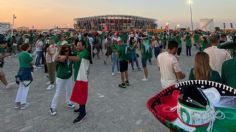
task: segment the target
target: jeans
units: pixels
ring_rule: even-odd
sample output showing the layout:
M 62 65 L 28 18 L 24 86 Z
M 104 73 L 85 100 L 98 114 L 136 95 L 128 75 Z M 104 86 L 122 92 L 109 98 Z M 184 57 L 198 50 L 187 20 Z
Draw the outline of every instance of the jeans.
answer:
M 160 53 L 161 52 L 161 48 L 159 47 L 154 47 L 154 54 L 156 59 L 157 57 Z
M 168 45 L 166 40 L 164 40 L 163 43 L 163 49 L 166 49 L 166 46 L 168 49 Z
M 27 87 L 22 83 L 24 82 L 20 82 L 16 97 L 15 101 L 16 103 L 25 104 L 27 103 L 27 97 L 29 89 L 30 86 L 27 86 Z
M 70 99 L 72 90 L 72 82 L 73 84 L 72 80 L 72 77 L 68 79 L 64 79 L 56 78 L 56 90 L 51 104 L 51 108 L 56 109 L 59 99 L 61 91 L 62 91 L 62 88 L 65 88 L 66 90 L 66 103 L 71 103 Z
M 139 65 L 139 63 L 137 57 L 136 51 L 131 51 L 131 64 L 133 71 L 134 69 L 134 62 L 135 62 L 138 69 L 140 68 Z
M 186 54 L 187 56 L 191 56 L 191 46 L 186 46 Z
M 43 53 L 43 51 L 37 51 L 36 54 L 36 60 L 35 65 L 38 66 L 40 65 L 40 61 L 42 65 L 43 64 L 44 64 L 45 59 Z
M 117 67 L 117 71 L 120 72 L 120 68 L 119 64 L 118 55 L 117 54 L 113 52 L 112 55 L 112 73 L 114 73 L 115 69 L 115 65 Z

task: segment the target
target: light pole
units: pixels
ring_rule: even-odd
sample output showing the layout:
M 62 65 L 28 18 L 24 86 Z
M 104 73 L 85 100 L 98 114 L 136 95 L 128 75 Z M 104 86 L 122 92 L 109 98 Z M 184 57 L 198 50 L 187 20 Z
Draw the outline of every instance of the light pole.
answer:
M 168 22 L 165 24 L 165 29 L 169 35 L 169 30 L 170 26 Z
M 176 30 L 179 30 L 180 26 L 178 23 L 176 26 Z
M 192 8 L 193 0 L 188 0 L 188 4 L 190 5 L 190 9 L 191 19 L 191 27 L 193 33 L 193 19 Z
M 15 14 L 13 14 L 13 18 L 12 29 L 11 35 L 13 36 L 14 30 L 14 22 L 16 18 Z

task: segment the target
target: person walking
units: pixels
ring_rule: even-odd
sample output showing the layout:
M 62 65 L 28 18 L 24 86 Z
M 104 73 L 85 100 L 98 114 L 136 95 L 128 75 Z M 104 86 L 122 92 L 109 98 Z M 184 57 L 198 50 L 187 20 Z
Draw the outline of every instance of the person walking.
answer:
M 55 78 L 56 68 L 56 64 L 55 60 L 57 55 L 57 50 L 58 50 L 56 46 L 55 41 L 52 39 L 49 40 L 50 45 L 49 46 L 46 50 L 46 60 L 48 72 L 48 75 L 50 83 L 48 87 L 47 86 L 47 90 L 50 90 L 54 88 L 55 86 L 55 80 L 56 76 Z
M 154 53 L 156 60 L 157 58 L 157 57 L 161 52 L 161 42 L 157 36 L 153 36 L 152 41 L 152 47 L 154 47 Z
M 219 38 L 218 40 L 217 36 L 213 35 L 210 37 L 210 41 L 212 46 L 207 48 L 203 51 L 208 54 L 210 59 L 210 65 L 212 69 L 213 70 L 214 70 L 221 74 L 222 64 L 227 60 L 231 59 L 231 56 L 229 52 L 224 49 L 220 49 L 217 47 L 219 43 Z
M 43 40 L 43 36 L 41 35 L 39 35 L 38 39 L 35 44 L 36 50 L 36 60 L 35 65 L 37 68 L 41 68 L 41 66 L 42 66 L 45 59 L 44 60 L 43 47 L 44 45 Z
M 0 80 L 4 85 L 6 89 L 11 88 L 12 88 L 15 83 L 8 83 L 8 82 L 6 78 L 6 76 L 3 70 L 5 57 L 9 56 L 5 53 L 7 48 L 7 43 L 4 36 L 0 34 Z
M 73 82 L 72 81 L 72 63 L 68 58 L 67 56 L 71 55 L 71 50 L 69 46 L 67 45 L 63 45 L 60 50 L 59 54 L 56 59 L 57 64 L 56 73 L 56 90 L 53 98 L 51 103 L 50 110 L 50 114 L 53 116 L 57 114 L 56 109 L 59 99 L 62 88 L 65 88 L 66 90 L 66 103 L 68 108 L 73 108 L 75 107 L 73 103 L 70 101 L 72 86 Z
M 185 74 L 182 72 L 178 61 L 175 55 L 176 55 L 178 46 L 178 43 L 176 41 L 171 40 L 168 44 L 168 49 L 167 51 L 160 54 L 157 59 L 157 65 L 159 68 L 161 76 L 161 82 L 162 88 L 166 88 L 176 83 L 180 80 L 185 78 Z
M 182 50 L 182 42 L 180 34 L 177 34 L 175 37 L 176 42 L 178 43 L 177 56 L 180 57 Z
M 79 109 L 75 109 L 74 112 L 79 113 L 79 114 L 76 119 L 74 119 L 73 123 L 78 123 L 82 121 L 86 116 L 86 106 L 88 95 L 88 77 L 90 62 L 90 60 L 88 60 L 92 57 L 88 57 L 91 55 L 86 47 L 86 46 L 85 42 L 81 41 L 77 42 L 76 43 L 76 47 L 77 51 L 78 51 L 76 56 L 70 56 L 67 58 L 75 63 L 74 68 L 74 75 L 75 83 L 71 97 L 71 101 L 76 103 L 79 104 Z
M 120 69 L 118 57 L 118 46 L 117 42 L 118 44 L 117 40 L 114 40 L 112 46 L 111 45 L 112 53 L 111 57 L 112 61 L 112 76 L 116 75 L 115 74 L 115 66 L 117 70 L 117 73 L 120 72 Z
M 133 72 L 134 70 L 134 62 L 136 64 L 137 70 L 139 70 L 140 72 L 141 69 L 139 65 L 139 64 L 136 51 L 137 47 L 137 44 L 134 37 L 131 37 L 129 40 L 130 55 L 130 61 Z
M 119 62 L 120 66 L 121 78 L 122 83 L 118 85 L 121 88 L 127 88 L 125 87 L 130 85 L 128 75 L 128 51 L 129 53 L 128 49 L 129 50 L 127 45 L 122 42 L 123 41 L 119 39 L 117 40 L 118 42 L 119 47 L 118 50 Z
M 142 63 L 143 68 L 144 72 L 144 79 L 143 77 L 142 81 L 148 81 L 148 75 L 147 62 L 150 58 L 151 60 L 152 54 L 151 44 L 148 42 L 150 42 L 148 38 L 145 38 L 143 41 L 142 46 L 141 44 L 141 49 Z
M 191 52 L 192 42 L 191 34 L 189 33 L 188 32 L 185 39 L 186 45 L 186 54 L 187 56 L 191 56 Z
M 18 58 L 19 60 L 19 65 L 20 67 L 18 73 L 16 77 L 17 82 L 19 85 L 19 86 L 16 97 L 15 101 L 16 105 L 15 108 L 23 110 L 26 109 L 27 105 L 27 99 L 28 93 L 30 86 L 30 85 L 33 80 L 32 74 L 33 68 L 33 59 L 29 52 L 31 49 L 30 45 L 28 44 L 25 44 L 21 45 L 21 53 L 20 53 Z

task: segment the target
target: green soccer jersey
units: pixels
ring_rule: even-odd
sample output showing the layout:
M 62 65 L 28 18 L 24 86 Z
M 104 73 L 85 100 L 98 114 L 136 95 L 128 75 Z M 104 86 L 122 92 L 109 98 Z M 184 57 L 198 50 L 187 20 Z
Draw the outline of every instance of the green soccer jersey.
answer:
M 179 35 L 175 37 L 174 40 L 178 43 L 178 47 L 181 48 L 182 47 L 182 43 L 181 38 Z
M 142 58 L 146 59 L 150 59 L 152 56 L 152 52 L 149 42 L 148 41 L 150 40 L 144 40 L 144 41 L 141 46 L 141 48 Z
M 26 51 L 22 51 L 19 55 L 18 60 L 19 58 L 19 62 L 20 68 L 31 68 L 32 66 L 33 57 Z
M 222 66 L 222 79 L 223 83 L 236 89 L 236 58 L 234 58 L 230 60 L 224 62 Z
M 222 83 L 222 80 L 218 72 L 213 70 L 212 70 L 210 74 L 209 82 L 210 81 L 212 81 Z M 189 80 L 196 80 L 194 73 L 194 69 L 191 69 L 189 77 Z
M 118 48 L 118 52 L 119 60 L 121 61 L 126 60 L 124 61 L 128 61 L 128 49 L 127 45 L 123 44 L 124 45 L 119 45 Z
M 126 43 L 128 40 L 128 33 L 123 33 L 119 35 L 119 36 L 124 43 Z
M 61 79 L 69 79 L 72 75 L 72 63 L 68 61 L 64 62 L 57 62 L 57 65 L 56 68 L 57 66 L 56 70 L 57 68 L 56 73 L 57 77 Z
M 58 41 L 56 44 L 57 46 L 61 46 L 62 41 Z
M 206 41 L 202 41 L 201 44 L 202 47 L 201 52 L 203 52 L 208 46 L 208 42 Z
M 89 47 L 90 44 L 89 39 L 83 36 L 82 35 L 81 40 L 85 42 L 87 48 L 88 47 Z
M 191 36 L 186 36 L 186 46 L 192 46 L 192 43 Z
M 195 34 L 194 37 L 194 41 L 195 43 L 199 43 L 200 39 L 200 35 L 199 34 Z
M 58 43 L 59 41 L 59 40 L 58 36 L 54 35 L 52 35 L 51 34 L 50 39 L 54 40 L 55 43 Z
M 111 46 L 112 52 L 117 52 L 119 48 L 118 44 L 114 44 Z

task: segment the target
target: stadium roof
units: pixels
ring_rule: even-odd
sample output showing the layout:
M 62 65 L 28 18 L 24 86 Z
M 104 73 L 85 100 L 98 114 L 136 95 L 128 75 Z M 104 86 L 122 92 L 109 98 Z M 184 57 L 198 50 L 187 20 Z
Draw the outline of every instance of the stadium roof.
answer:
M 143 20 L 156 21 L 156 19 L 151 18 L 147 18 L 138 16 L 124 15 L 101 15 L 99 16 L 94 16 L 86 17 L 76 18 L 73 20 L 77 21 L 75 20 L 89 19 L 105 18 L 109 18 L 113 17 L 113 19 L 118 18 L 116 19 L 121 18 L 125 18 L 130 19 L 128 18 Z

